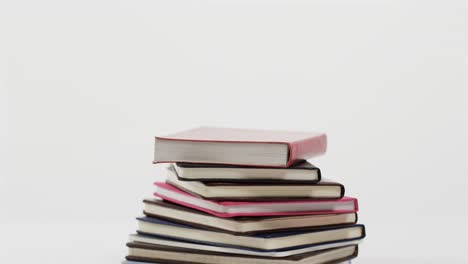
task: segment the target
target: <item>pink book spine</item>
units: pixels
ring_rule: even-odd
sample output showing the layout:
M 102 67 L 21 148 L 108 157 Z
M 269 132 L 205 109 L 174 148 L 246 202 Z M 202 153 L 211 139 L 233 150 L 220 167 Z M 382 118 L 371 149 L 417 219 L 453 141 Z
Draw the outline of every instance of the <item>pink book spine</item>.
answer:
M 226 218 L 242 216 L 283 216 L 306 215 L 316 215 L 333 214 L 350 213 L 357 212 L 357 208 L 354 210 L 344 210 L 322 211 L 314 211 L 292 212 L 269 212 L 247 213 L 222 213 L 210 210 L 209 209 L 192 204 L 184 202 L 156 193 L 154 193 L 155 196 L 171 202 L 201 211 L 223 218 Z M 357 207 L 357 200 L 355 200 L 356 205 Z
M 217 212 L 209 209 L 205 207 L 200 206 L 190 203 L 184 202 L 162 194 L 155 192 L 154 196 L 161 198 L 165 200 L 201 211 L 223 218 L 241 216 L 276 216 L 299 215 L 324 214 L 353 213 L 358 211 L 358 202 L 356 198 L 348 197 L 344 197 L 339 200 L 334 200 L 332 201 L 340 202 L 353 201 L 355 206 L 354 205 L 354 210 L 340 210 L 318 211 L 285 212 L 249 212 L 227 213 Z M 310 203 L 310 200 L 296 200 L 294 201 L 288 200 L 284 201 L 271 202 L 251 202 L 227 201 L 221 202 L 209 201 L 209 202 L 218 204 L 226 207 L 239 205 L 252 204 L 283 204 L 286 206 L 292 203 Z M 195 197 L 195 196 L 184 192 L 168 184 L 160 182 L 157 182 L 154 184 L 160 188 L 169 190 L 186 196 Z M 314 203 L 318 203 L 325 202 L 333 200 L 320 200 L 318 201 L 314 201 Z
M 293 142 L 288 144 L 289 146 L 289 157 L 287 167 L 289 167 L 301 161 L 317 156 L 322 155 L 326 152 L 327 146 L 327 137 L 325 133 L 317 138 L 311 138 Z

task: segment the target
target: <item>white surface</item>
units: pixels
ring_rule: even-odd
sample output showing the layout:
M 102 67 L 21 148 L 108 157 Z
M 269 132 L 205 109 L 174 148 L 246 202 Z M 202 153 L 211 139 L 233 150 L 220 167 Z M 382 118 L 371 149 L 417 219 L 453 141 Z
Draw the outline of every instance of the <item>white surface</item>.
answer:
M 0 141 L 0 220 L 1 236 L 0 259 L 6 263 L 117 263 L 125 254 L 126 235 L 137 227 L 134 219 L 142 210 L 141 198 L 151 194 L 153 181 L 161 176 L 161 169 L 152 165 L 153 136 L 201 125 L 255 128 L 327 131 L 329 138 L 329 150 L 326 156 L 313 161 L 326 176 L 345 183 L 348 194 L 360 198 L 360 221 L 367 225 L 368 237 L 361 249 L 360 263 L 462 263 L 468 262 L 467 203 L 467 160 L 466 28 L 466 1 L 320 1 L 90 1 L 47 1 L 0 1 Z

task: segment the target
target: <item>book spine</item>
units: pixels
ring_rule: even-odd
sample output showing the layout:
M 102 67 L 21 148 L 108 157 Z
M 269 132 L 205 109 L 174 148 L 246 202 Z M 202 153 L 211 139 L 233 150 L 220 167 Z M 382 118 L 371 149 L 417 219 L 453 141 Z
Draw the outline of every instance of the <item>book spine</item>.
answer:
M 289 143 L 289 155 L 287 167 L 289 167 L 301 161 L 317 156 L 322 155 L 326 152 L 327 146 L 327 138 L 325 134 L 319 136 L 308 139 L 306 139 Z

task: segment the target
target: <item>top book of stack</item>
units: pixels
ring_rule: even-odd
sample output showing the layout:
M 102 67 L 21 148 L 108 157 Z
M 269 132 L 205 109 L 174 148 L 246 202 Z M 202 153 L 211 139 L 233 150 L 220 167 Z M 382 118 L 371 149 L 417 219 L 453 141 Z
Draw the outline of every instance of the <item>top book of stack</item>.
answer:
M 222 164 L 241 166 L 272 167 L 289 167 L 300 162 L 316 156 L 322 155 L 326 152 L 327 140 L 325 133 L 323 133 L 258 130 L 224 128 L 208 127 L 201 127 L 161 137 L 156 137 L 155 144 L 155 156 L 154 163 L 173 163 L 177 162 L 189 163 Z

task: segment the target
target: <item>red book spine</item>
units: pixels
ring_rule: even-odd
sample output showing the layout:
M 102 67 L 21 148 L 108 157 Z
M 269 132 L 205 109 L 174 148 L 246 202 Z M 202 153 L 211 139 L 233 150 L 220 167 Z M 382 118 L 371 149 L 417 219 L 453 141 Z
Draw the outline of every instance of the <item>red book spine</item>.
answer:
M 317 156 L 322 155 L 326 152 L 327 146 L 327 138 L 325 133 L 319 137 L 311 138 L 293 142 L 289 144 L 289 157 L 287 167 L 289 167 L 301 161 Z

